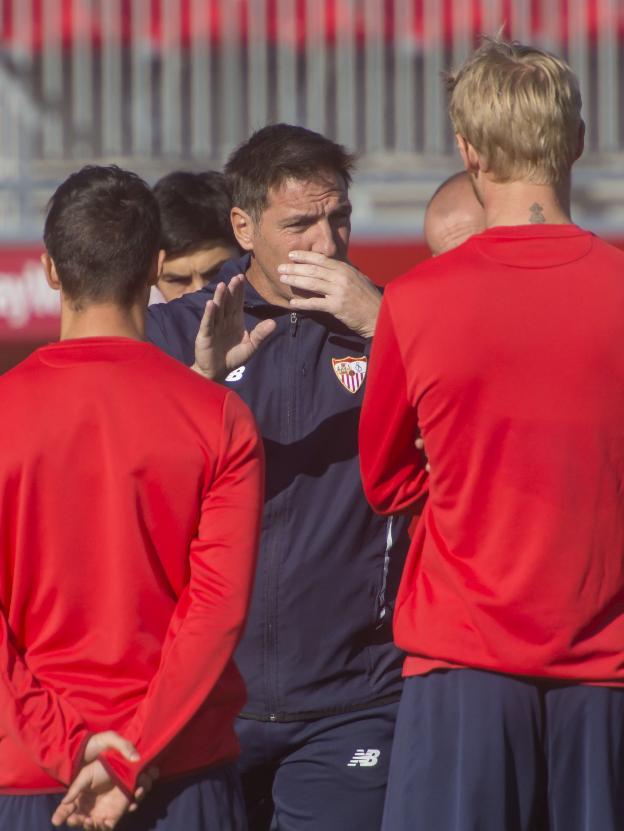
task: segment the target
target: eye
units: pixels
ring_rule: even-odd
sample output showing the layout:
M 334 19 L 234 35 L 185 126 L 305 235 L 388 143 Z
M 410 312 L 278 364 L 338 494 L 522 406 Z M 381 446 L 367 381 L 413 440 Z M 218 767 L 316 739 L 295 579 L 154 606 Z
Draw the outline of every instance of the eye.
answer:
M 346 210 L 338 212 L 331 216 L 331 220 L 333 224 L 338 225 L 343 225 L 349 222 L 351 214 L 351 210 Z
M 186 276 L 167 275 L 163 275 L 163 280 L 168 283 L 180 285 L 190 285 L 191 279 L 190 277 Z

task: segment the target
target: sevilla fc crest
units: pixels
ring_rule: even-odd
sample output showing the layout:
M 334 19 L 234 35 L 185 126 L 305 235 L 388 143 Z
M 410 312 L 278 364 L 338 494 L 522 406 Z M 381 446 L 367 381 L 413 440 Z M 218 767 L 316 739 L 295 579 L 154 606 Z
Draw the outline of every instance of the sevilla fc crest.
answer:
M 367 369 L 367 356 L 360 357 L 332 358 L 332 365 L 337 378 L 345 389 L 351 393 L 355 394 L 360 388 L 365 378 Z

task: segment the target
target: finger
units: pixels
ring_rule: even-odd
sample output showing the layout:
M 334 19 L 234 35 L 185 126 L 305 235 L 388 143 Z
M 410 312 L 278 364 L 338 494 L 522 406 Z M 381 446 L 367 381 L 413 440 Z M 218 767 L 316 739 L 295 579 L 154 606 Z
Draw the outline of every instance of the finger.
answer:
M 224 282 L 220 282 L 215 289 L 213 296 L 213 302 L 218 310 L 222 312 L 224 306 L 227 302 L 229 295 L 226 284 Z
M 79 773 L 70 786 L 67 792 L 61 801 L 61 805 L 73 804 L 77 799 L 83 790 L 87 790 L 91 783 L 91 776 L 88 768 L 83 768 Z
M 142 801 L 147 794 L 151 789 L 153 783 L 151 779 L 146 777 L 139 781 L 139 783 L 133 795 L 136 802 Z
M 415 444 L 416 448 L 422 450 L 424 447 L 424 441 L 422 438 L 418 438 L 415 440 Z
M 141 773 L 137 781 L 138 787 L 146 791 L 150 790 L 156 778 L 149 770 Z
M 113 749 L 118 752 L 129 761 L 134 762 L 139 760 L 140 756 L 134 744 L 117 733 L 113 731 L 108 731 L 100 735 L 100 742 L 102 750 Z
M 337 275 L 335 270 L 329 269 L 323 265 L 304 263 L 300 264 L 294 263 L 284 264 L 278 266 L 278 273 L 281 275 L 285 274 L 306 277 L 314 277 L 320 280 L 329 281 L 333 281 Z
M 138 805 L 145 797 L 152 787 L 158 775 L 158 769 L 153 766 L 139 776 L 137 782 L 138 786 L 134 793 L 134 802 L 131 804 L 135 806 L 133 810 L 135 810 Z
M 203 331 L 223 309 L 224 298 L 227 292 L 225 283 L 221 282 L 215 288 L 212 298 L 206 302 L 206 304 L 200 325 L 200 331 Z
M 243 279 L 242 275 L 236 275 L 228 284 L 223 303 L 223 312 L 224 318 L 230 321 L 238 315 L 242 313 L 243 301 Z
M 326 255 L 319 252 L 294 250 L 288 253 L 290 263 L 291 262 L 305 263 L 322 266 L 331 269 L 341 264 L 340 261 L 331 258 Z
M 212 299 L 206 302 L 206 304 L 198 332 L 197 339 L 202 338 L 209 339 L 213 336 L 216 317 L 218 308 Z
M 276 329 L 276 322 L 273 320 L 264 320 L 257 324 L 249 334 L 250 342 L 256 351 L 261 345 Z
M 55 826 L 60 826 L 67 822 L 67 821 L 75 811 L 76 803 L 64 803 L 62 802 L 56 809 L 52 816 L 51 823 Z
M 301 298 L 297 297 L 290 300 L 290 304 L 291 308 L 303 311 L 321 311 L 333 314 L 333 305 L 329 297 L 323 297 Z
M 241 293 L 243 289 L 245 281 L 245 278 L 243 274 L 238 274 L 231 278 L 227 286 L 230 294 L 232 295 Z
M 325 296 L 334 293 L 336 287 L 331 282 L 314 277 L 289 274 L 281 274 L 280 279 L 281 283 L 285 284 L 298 289 L 313 292 Z
M 207 330 L 211 328 L 212 321 L 215 311 L 215 307 L 214 300 L 211 298 L 206 302 L 201 320 L 199 325 L 198 336 L 208 334 Z
M 236 275 L 230 282 L 228 285 L 230 297 L 229 313 L 233 316 L 243 314 L 244 300 L 244 295 L 245 279 L 243 275 Z

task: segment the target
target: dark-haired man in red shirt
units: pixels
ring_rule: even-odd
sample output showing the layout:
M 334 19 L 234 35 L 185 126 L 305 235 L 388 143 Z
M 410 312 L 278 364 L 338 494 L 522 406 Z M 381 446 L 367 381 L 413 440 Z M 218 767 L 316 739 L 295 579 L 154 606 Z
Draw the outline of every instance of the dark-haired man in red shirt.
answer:
M 243 682 L 231 659 L 246 616 L 253 578 L 263 496 L 263 453 L 253 418 L 236 394 L 203 379 L 143 341 L 144 316 L 149 290 L 161 263 L 159 210 L 150 188 L 135 175 L 116 168 L 88 167 L 69 177 L 53 195 L 46 220 L 44 264 L 50 285 L 61 290 L 61 341 L 42 348 L 0 379 L 0 605 L 0 829 L 44 830 L 53 822 L 112 827 L 121 818 L 125 830 L 217 828 L 242 831 L 247 825 L 234 761 L 239 749 L 232 723 L 246 697 Z M 113 750 L 85 757 L 92 733 L 112 728 L 135 745 L 123 756 Z M 157 763 L 161 778 L 136 813 L 124 816 L 141 772 L 153 762 Z M 61 795 L 79 770 L 77 779 L 60 806 Z
M 384 831 L 424 828 L 440 831 L 529 831 L 546 828 L 569 831 L 618 831 L 624 823 L 624 254 L 571 223 L 569 208 L 571 167 L 584 146 L 577 78 L 563 61 L 530 47 L 488 40 L 450 80 L 452 119 L 461 155 L 484 211 L 487 229 L 451 251 L 422 264 L 387 288 L 378 322 L 360 428 L 362 477 L 369 502 L 381 513 L 407 510 L 427 491 L 428 500 L 406 564 L 395 612 L 395 641 L 408 653 L 384 813 Z M 413 441 L 419 431 L 432 468 L 429 474 Z

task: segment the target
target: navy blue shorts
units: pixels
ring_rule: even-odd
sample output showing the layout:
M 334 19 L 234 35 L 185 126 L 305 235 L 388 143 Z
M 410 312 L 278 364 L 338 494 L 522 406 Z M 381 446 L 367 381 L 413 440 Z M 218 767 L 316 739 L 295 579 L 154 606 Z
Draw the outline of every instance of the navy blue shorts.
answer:
M 622 831 L 624 827 L 624 689 L 546 682 L 466 669 L 434 672 L 406 679 L 400 704 L 383 820 L 383 831 L 475 831 Z
M 214 831 L 246 831 L 247 825 L 239 775 L 234 766 L 230 765 L 171 781 L 156 784 L 135 813 L 126 814 L 116 827 L 116 831 Z M 0 794 L 0 831 L 52 831 L 51 816 L 62 798 L 59 794 L 11 796 Z
M 396 702 L 360 711 L 308 721 L 284 723 L 237 719 L 237 731 L 242 749 L 239 765 L 242 777 L 250 831 L 379 831 L 383 809 L 392 741 L 398 706 Z

